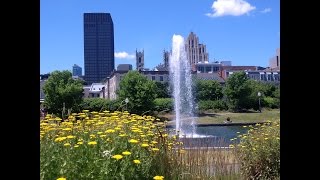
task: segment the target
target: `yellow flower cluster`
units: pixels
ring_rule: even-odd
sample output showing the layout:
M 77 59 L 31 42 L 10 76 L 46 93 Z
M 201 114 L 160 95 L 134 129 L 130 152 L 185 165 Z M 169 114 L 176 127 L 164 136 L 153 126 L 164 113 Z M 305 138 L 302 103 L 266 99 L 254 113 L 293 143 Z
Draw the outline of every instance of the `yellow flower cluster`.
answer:
M 98 112 L 91 112 L 87 110 L 84 110 L 80 113 L 73 113 L 63 121 L 59 118 L 52 117 L 51 115 L 46 116 L 43 120 L 40 120 L 40 144 L 44 146 L 49 144 L 63 150 L 64 153 L 76 153 L 87 151 L 91 154 L 101 154 L 101 156 L 108 159 L 121 160 L 121 162 L 129 162 L 137 165 L 137 169 L 141 163 L 150 163 L 152 158 L 162 154 L 156 152 L 166 150 L 166 153 L 173 154 L 186 153 L 181 148 L 182 143 L 179 142 L 175 136 L 170 136 L 168 130 L 165 129 L 165 123 L 163 123 L 151 116 L 139 116 L 139 115 L 116 111 L 112 113 L 108 111 Z M 164 176 L 154 176 L 154 179 L 164 179 Z M 57 180 L 64 180 L 67 178 L 61 177 Z M 174 147 L 178 145 L 179 149 Z

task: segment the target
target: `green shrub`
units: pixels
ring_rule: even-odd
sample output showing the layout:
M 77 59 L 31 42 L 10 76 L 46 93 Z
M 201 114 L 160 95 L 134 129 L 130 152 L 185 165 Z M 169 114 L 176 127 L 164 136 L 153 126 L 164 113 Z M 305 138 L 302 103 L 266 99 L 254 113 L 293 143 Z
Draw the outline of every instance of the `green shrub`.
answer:
M 268 97 L 264 97 L 263 100 L 262 105 L 263 103 L 263 107 L 266 107 L 274 109 L 275 108 L 279 108 L 280 104 L 280 100 L 276 98 Z
M 155 111 L 163 111 L 165 110 L 172 111 L 174 107 L 173 103 L 173 99 L 169 98 L 158 98 L 154 100 L 155 106 Z
M 214 101 L 210 100 L 205 100 L 207 101 L 199 101 L 198 103 L 198 107 L 199 111 L 203 111 L 212 109 L 221 110 L 227 110 L 228 108 L 225 102 L 226 101 L 218 100 Z
M 239 144 L 235 145 L 230 145 L 230 147 L 234 147 L 234 151 L 237 158 L 240 163 L 240 170 L 242 175 L 247 179 L 280 179 L 280 121 L 276 121 L 272 123 L 258 124 L 254 127 L 248 130 L 248 133 L 243 135 L 239 135 L 240 140 Z
M 85 98 L 81 104 L 80 103 L 80 107 L 81 109 L 85 109 L 87 110 L 100 112 L 101 111 L 108 110 L 113 111 L 117 110 L 121 110 L 120 103 L 120 101 L 118 100 L 109 100 L 101 98 Z

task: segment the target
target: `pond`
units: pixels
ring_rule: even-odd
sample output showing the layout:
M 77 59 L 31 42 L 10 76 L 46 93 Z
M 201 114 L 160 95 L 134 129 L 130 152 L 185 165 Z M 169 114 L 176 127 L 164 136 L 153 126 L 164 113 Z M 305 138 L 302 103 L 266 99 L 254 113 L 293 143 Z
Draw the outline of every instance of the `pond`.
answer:
M 216 126 L 204 126 L 196 127 L 196 134 L 190 135 L 186 137 L 180 137 L 180 140 L 184 143 L 185 147 L 227 147 L 231 144 L 234 143 L 229 139 L 236 138 L 238 135 L 247 133 L 248 129 L 248 127 L 243 127 L 243 125 L 231 126 L 220 126 L 214 125 Z

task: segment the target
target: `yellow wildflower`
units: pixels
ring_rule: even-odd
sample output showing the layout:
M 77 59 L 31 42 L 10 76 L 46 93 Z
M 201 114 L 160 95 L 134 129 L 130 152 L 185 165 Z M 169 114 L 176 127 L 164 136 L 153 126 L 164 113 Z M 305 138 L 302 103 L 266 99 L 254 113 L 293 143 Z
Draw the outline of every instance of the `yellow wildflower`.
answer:
M 124 155 L 130 155 L 132 153 L 128 151 L 125 151 L 121 153 Z
M 60 177 L 62 178 L 58 178 L 57 180 L 66 180 L 66 178 Z
M 159 151 L 159 149 L 157 148 L 152 148 L 152 151 Z
M 121 155 L 115 155 L 111 157 L 115 159 L 118 160 L 123 158 L 123 156 Z
M 140 160 L 134 160 L 132 161 L 136 164 L 140 164 L 141 163 Z
M 138 141 L 134 139 L 130 139 L 129 142 L 132 143 L 138 143 Z
M 55 142 L 59 142 L 65 140 L 67 138 L 65 137 L 59 137 L 54 140 Z
M 92 142 L 88 142 L 88 145 L 96 145 L 98 143 L 95 141 L 90 141 Z
M 141 147 L 148 147 L 150 145 L 146 144 L 142 144 Z
M 116 131 L 113 129 L 109 129 L 104 132 L 108 133 L 112 133 Z
M 154 176 L 153 179 L 156 180 L 163 180 L 164 178 L 164 176 Z
M 64 146 L 70 146 L 70 143 L 65 143 Z
M 72 139 L 76 137 L 74 136 L 70 135 L 66 137 L 69 139 Z

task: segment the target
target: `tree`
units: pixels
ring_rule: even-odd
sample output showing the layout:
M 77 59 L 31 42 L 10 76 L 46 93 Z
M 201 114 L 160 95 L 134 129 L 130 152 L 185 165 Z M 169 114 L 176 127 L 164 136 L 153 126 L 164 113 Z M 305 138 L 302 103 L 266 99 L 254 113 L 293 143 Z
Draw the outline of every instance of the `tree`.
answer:
M 274 108 L 279 107 L 279 98 L 275 97 L 276 93 L 277 95 L 276 91 L 278 91 L 279 87 L 273 84 L 273 83 L 257 81 L 253 80 L 248 80 L 249 87 L 251 88 L 251 95 L 250 95 L 248 100 L 247 101 L 247 108 L 252 108 L 256 110 L 260 109 L 259 108 L 258 99 L 259 99 L 258 94 L 258 92 L 260 92 L 262 96 L 260 97 L 262 101 L 261 102 L 261 106 L 263 107 L 267 107 Z
M 224 93 L 226 95 L 229 108 L 230 109 L 234 111 L 238 111 L 242 109 L 247 109 L 248 107 L 248 102 L 250 102 L 250 98 L 249 98 L 252 92 L 252 88 L 250 88 L 248 81 L 248 77 L 244 71 L 240 71 L 242 72 L 236 72 L 234 73 L 227 79 L 225 88 Z
M 123 78 L 120 83 L 119 85 L 119 89 L 117 92 L 117 94 L 122 103 L 127 97 L 129 101 L 127 105 L 128 110 L 132 113 L 140 114 L 149 112 L 153 109 L 154 105 L 154 101 L 156 97 L 156 86 L 154 82 L 148 79 L 143 75 L 142 75 L 137 71 L 129 71 Z
M 79 111 L 78 107 L 82 101 L 83 91 L 83 87 L 82 83 L 84 83 L 80 80 L 76 80 L 72 78 L 72 73 L 69 71 L 65 70 L 63 71 L 56 71 L 52 72 L 50 76 L 46 82 L 43 88 L 45 95 L 45 100 L 44 104 L 48 109 L 48 113 L 53 113 L 59 116 L 60 116 L 63 110 L 63 106 L 67 110 Z
M 157 98 L 170 98 L 171 96 L 169 90 L 169 83 L 167 82 L 162 83 L 157 81 L 155 82 L 156 88 L 156 92 Z
M 197 101 L 202 100 L 217 100 L 222 98 L 223 96 L 222 88 L 221 84 L 217 81 L 211 80 L 196 80 L 196 84 L 195 88 L 196 88 L 195 92 L 195 96 Z

